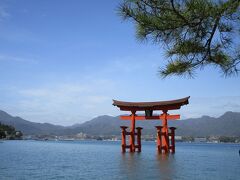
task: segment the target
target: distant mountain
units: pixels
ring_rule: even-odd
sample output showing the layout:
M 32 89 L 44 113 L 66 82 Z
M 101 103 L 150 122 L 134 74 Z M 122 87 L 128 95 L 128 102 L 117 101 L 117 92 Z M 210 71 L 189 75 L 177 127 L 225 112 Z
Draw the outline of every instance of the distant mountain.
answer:
M 232 136 L 240 136 L 240 113 L 238 112 L 227 112 L 221 116 L 217 118 L 207 116 L 203 116 L 200 118 L 188 119 L 172 123 L 178 127 L 177 132 L 177 134 L 181 135 L 202 136 L 207 136 L 214 135 L 221 136 L 219 135 Z
M 168 121 L 169 126 L 177 127 L 176 135 L 187 136 L 240 136 L 240 112 L 226 112 L 225 114 L 217 118 L 207 116 L 203 116 L 199 118 L 193 118 L 184 120 Z M 116 135 L 120 135 L 120 130 L 119 126 L 125 125 L 129 126 L 131 122 L 127 121 L 119 120 L 119 117 L 104 116 L 100 116 L 90 121 L 86 122 L 75 128 L 75 130 L 90 134 L 97 135 L 110 135 L 108 134 Z M 143 134 L 155 134 L 156 132 L 155 126 L 161 125 L 161 122 L 157 120 L 153 120 L 151 121 L 137 121 L 136 126 L 143 127 Z
M 24 135 L 31 134 L 35 135 L 42 134 L 64 135 L 75 134 L 82 132 L 91 135 L 120 135 L 120 130 L 119 126 L 125 125 L 127 126 L 131 125 L 129 121 L 125 121 L 119 120 L 119 117 L 114 117 L 105 115 L 97 117 L 89 121 L 71 126 L 66 127 L 62 126 L 59 126 L 47 123 L 36 123 L 25 120 L 19 117 L 14 117 L 10 115 L 3 111 L 0 111 L 0 122 L 10 125 L 14 126 L 18 130 L 22 131 Z M 177 127 L 176 133 L 177 135 L 188 136 L 240 136 L 240 112 L 227 112 L 221 116 L 217 118 L 207 116 L 203 116 L 199 118 L 194 118 L 183 120 L 169 121 L 169 126 Z M 137 121 L 136 126 L 144 127 L 143 134 L 156 134 L 155 125 L 161 125 L 161 122 L 156 120 L 157 121 L 151 121 L 145 122 Z
M 14 117 L 5 112 L 0 110 L 0 122 L 2 122 L 4 124 L 10 125 L 14 127 L 15 127 L 16 130 L 18 130 L 22 131 L 24 135 L 33 134 L 31 135 L 46 134 L 61 134 L 61 133 L 65 128 L 66 127 L 55 125 L 54 125 L 47 123 L 37 123 L 28 121 L 23 119 L 19 117 Z

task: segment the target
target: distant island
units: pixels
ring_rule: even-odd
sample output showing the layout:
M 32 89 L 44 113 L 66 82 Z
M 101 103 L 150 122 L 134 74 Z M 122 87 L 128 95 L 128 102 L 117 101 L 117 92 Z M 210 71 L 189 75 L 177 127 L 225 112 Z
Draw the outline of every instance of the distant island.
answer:
M 48 123 L 37 123 L 28 121 L 23 119 L 19 117 L 14 117 L 5 112 L 0 110 L 0 122 L 5 125 L 10 126 L 15 129 L 11 131 L 13 135 L 13 132 L 20 132 L 23 134 L 22 138 L 25 139 L 56 140 L 82 140 L 86 139 L 105 140 L 120 140 L 120 130 L 119 126 L 124 125 L 129 126 L 129 122 L 125 121 L 121 121 L 118 117 L 108 116 L 106 115 L 97 117 L 89 121 L 87 121 L 81 124 L 77 124 L 70 126 L 65 126 L 55 125 Z M 240 112 L 226 112 L 221 116 L 217 118 L 212 117 L 208 116 L 203 116 L 199 118 L 192 118 L 183 120 L 171 121 L 169 122 L 169 126 L 177 127 L 176 136 L 176 141 L 199 142 L 233 142 L 240 143 Z M 161 122 L 157 121 L 150 121 L 146 123 L 137 122 L 137 126 L 143 127 L 143 136 L 142 136 L 144 140 L 155 140 L 156 132 L 154 126 L 161 124 Z

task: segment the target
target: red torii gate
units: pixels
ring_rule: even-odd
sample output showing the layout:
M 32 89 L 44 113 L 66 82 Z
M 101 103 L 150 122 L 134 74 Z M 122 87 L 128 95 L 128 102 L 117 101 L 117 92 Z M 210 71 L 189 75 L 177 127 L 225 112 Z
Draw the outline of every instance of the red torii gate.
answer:
M 113 100 L 113 105 L 119 107 L 123 111 L 130 111 L 132 115 L 126 116 L 120 116 L 120 120 L 131 120 L 131 124 L 130 133 L 125 130 L 129 127 L 125 126 L 121 126 L 122 132 L 122 152 L 126 152 L 126 148 L 130 148 L 130 152 L 135 152 L 136 149 L 138 149 L 138 152 L 141 152 L 141 132 L 142 128 L 140 127 L 135 128 L 135 120 L 162 120 L 162 126 L 156 126 L 157 130 L 157 148 L 159 153 L 170 153 L 170 149 L 173 154 L 175 151 L 175 127 L 168 128 L 167 120 L 175 120 L 180 119 L 180 115 L 169 115 L 167 110 L 173 110 L 180 109 L 184 105 L 188 104 L 188 100 L 190 96 L 184 98 L 175 100 L 168 101 L 148 102 L 128 102 Z M 157 115 L 153 115 L 153 111 L 157 110 L 161 110 L 164 114 Z M 145 116 L 137 115 L 136 112 L 139 111 L 145 111 Z M 129 144 L 130 145 L 126 145 L 126 135 L 130 135 Z M 137 145 L 135 145 L 135 137 L 137 134 Z M 169 135 L 171 138 L 171 145 L 169 142 Z M 172 131 L 169 133 L 169 129 Z M 135 129 L 137 130 L 135 133 Z

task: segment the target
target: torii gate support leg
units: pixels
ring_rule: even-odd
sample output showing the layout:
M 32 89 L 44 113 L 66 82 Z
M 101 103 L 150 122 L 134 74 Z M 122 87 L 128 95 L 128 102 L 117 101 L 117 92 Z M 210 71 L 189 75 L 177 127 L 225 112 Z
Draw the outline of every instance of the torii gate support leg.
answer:
M 157 149 L 159 153 L 162 153 L 162 126 L 155 126 L 157 129 Z
M 126 151 L 126 132 L 127 126 L 120 126 L 120 127 L 122 130 L 122 152 L 125 153 Z
M 137 129 L 137 144 L 138 152 L 141 152 L 141 132 L 142 128 L 140 127 L 135 128 Z
M 175 129 L 177 128 L 173 127 L 170 127 L 171 131 L 171 152 L 174 153 L 175 153 Z

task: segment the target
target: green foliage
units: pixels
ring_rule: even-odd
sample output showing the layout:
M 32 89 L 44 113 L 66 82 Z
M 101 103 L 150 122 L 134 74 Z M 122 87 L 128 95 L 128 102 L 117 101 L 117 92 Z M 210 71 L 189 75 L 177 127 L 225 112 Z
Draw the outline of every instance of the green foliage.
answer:
M 234 142 L 238 141 L 239 138 L 237 137 L 230 137 L 224 136 L 220 136 L 219 139 L 220 142 L 230 143 L 234 143 Z
M 22 137 L 23 134 L 19 131 L 16 133 L 16 131 L 14 127 L 13 126 L 1 124 L 1 121 L 0 123 L 0 139 L 6 138 L 7 135 L 10 136 L 9 139 L 13 139 L 18 138 L 18 139 Z
M 0 130 L 0 139 L 2 139 L 6 137 L 6 136 L 5 132 L 4 132 Z
M 193 71 L 198 68 L 201 68 L 207 65 L 214 65 L 219 68 L 226 76 L 234 74 L 239 71 L 238 67 L 240 63 L 240 0 L 219 0 L 215 1 L 207 0 L 124 0 L 119 7 L 119 13 L 123 18 L 124 20 L 129 19 L 133 21 L 136 25 L 136 35 L 139 40 L 149 40 L 157 44 L 161 44 L 167 49 L 166 52 L 167 56 L 171 59 L 165 68 L 161 69 L 160 74 L 164 77 L 175 74 L 176 75 L 192 75 Z

